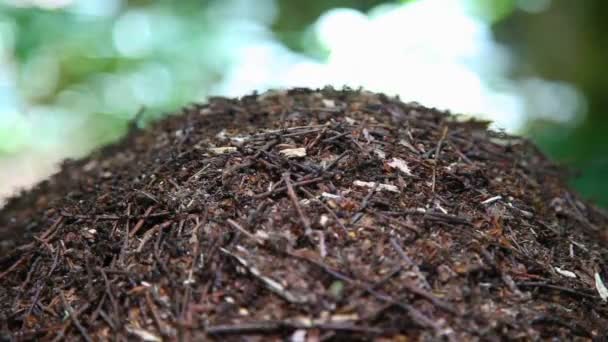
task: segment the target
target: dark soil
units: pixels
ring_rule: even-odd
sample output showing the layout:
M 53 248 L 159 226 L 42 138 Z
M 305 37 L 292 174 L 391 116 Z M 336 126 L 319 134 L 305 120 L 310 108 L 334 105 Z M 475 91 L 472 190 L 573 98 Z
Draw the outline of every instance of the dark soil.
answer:
M 13 339 L 157 340 L 198 339 L 317 341 L 331 339 L 393 339 L 401 341 L 536 339 L 599 340 L 607 338 L 608 304 L 601 299 L 602 286 L 608 282 L 607 217 L 579 199 L 563 186 L 561 172 L 525 140 L 486 130 L 486 123 L 459 120 L 442 112 L 370 92 L 296 89 L 244 97 L 238 100 L 215 98 L 209 104 L 192 106 L 146 130 L 133 132 L 121 142 L 99 151 L 84 160 L 66 162 L 59 174 L 8 202 L 0 214 L 0 338 Z

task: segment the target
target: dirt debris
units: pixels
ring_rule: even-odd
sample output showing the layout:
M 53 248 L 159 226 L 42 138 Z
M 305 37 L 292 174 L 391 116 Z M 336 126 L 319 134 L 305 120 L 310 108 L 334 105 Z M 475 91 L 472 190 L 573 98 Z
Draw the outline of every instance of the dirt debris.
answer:
M 207 105 L 194 105 L 82 160 L 66 162 L 59 173 L 10 201 L 0 213 L 0 338 L 16 340 L 43 339 L 125 340 L 226 339 L 313 341 L 349 339 L 447 341 L 521 339 L 603 340 L 607 338 L 608 218 L 592 206 L 581 201 L 562 184 L 561 172 L 525 140 L 486 130 L 487 122 L 457 120 L 449 114 L 367 91 L 296 89 L 255 94 L 238 99 L 212 98 Z

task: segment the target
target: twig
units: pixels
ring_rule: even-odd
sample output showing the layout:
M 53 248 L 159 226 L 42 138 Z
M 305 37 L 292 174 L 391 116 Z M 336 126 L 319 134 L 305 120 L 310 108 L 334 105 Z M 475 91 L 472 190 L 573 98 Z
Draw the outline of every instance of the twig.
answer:
M 391 212 L 383 212 L 384 214 L 391 215 L 413 215 L 422 216 L 429 220 L 439 221 L 443 221 L 449 223 L 457 224 L 461 224 L 469 226 L 472 226 L 471 222 L 468 219 L 454 215 L 435 212 L 427 211 L 422 211 L 414 210 L 408 209 L 410 210 L 406 210 Z
M 375 335 L 384 333 L 387 331 L 379 328 L 368 327 L 357 325 L 338 323 L 314 323 L 308 324 L 286 321 L 262 321 L 260 322 L 254 322 L 230 325 L 221 325 L 209 326 L 205 329 L 208 334 L 213 335 L 257 334 L 262 333 L 271 333 L 283 330 L 311 329 L 328 330 L 341 331 L 345 332 L 371 334 Z
M 224 248 L 219 248 L 223 253 L 232 257 L 237 260 L 240 264 L 248 270 L 250 274 L 257 278 L 265 285 L 267 289 L 284 299 L 291 303 L 299 304 L 303 304 L 308 302 L 308 298 L 299 294 L 295 294 L 289 291 L 281 284 L 275 280 L 265 276 L 261 272 L 258 268 L 253 265 L 247 260 L 228 250 Z
M 350 151 L 346 150 L 335 159 L 328 164 L 323 170 L 325 172 L 329 171 L 338 164 L 339 161 L 345 157 L 350 154 Z
M 1 273 L 0 274 L 0 280 L 17 268 L 18 266 L 27 260 L 32 256 L 30 255 L 24 255 L 19 259 L 11 266 L 5 271 Z
M 133 229 L 129 234 L 130 237 L 132 237 L 140 230 L 143 225 L 145 221 L 145 220 L 152 212 L 154 208 L 154 206 L 152 206 L 148 208 L 144 214 L 144 215 L 137 223 Z
M 67 312 L 68 312 L 69 316 L 73 323 L 77 328 L 84 339 L 88 342 L 92 342 L 91 338 L 86 331 L 79 321 L 76 314 L 70 305 L 67 301 L 63 293 L 63 291 L 59 291 L 59 294 L 63 305 Z M 86 307 L 89 304 L 85 304 Z
M 516 285 L 524 287 L 534 287 L 551 289 L 559 291 L 573 295 L 593 299 L 597 300 L 600 298 L 597 296 L 586 293 L 581 289 L 574 289 L 561 286 L 557 285 L 550 284 L 545 282 L 516 282 Z
M 299 204 L 299 201 L 295 192 L 292 185 L 290 178 L 291 177 L 289 172 L 283 173 L 283 178 L 287 188 L 287 192 L 301 220 L 303 225 L 304 225 L 306 234 L 311 232 L 310 222 L 308 218 L 304 214 Z
M 549 325 L 553 325 L 560 326 L 566 328 L 576 335 L 585 337 L 589 339 L 593 339 L 594 335 L 590 332 L 583 326 L 572 321 L 568 322 L 562 320 L 555 316 L 551 316 L 545 315 L 547 316 L 541 316 L 533 319 L 531 322 L 532 325 L 544 324 Z
M 135 189 L 134 191 L 139 193 L 150 199 L 155 202 L 159 204 L 161 203 L 156 197 L 148 192 L 139 189 Z
M 372 212 L 370 213 L 375 214 L 380 217 L 400 226 L 409 230 L 417 234 L 421 234 L 421 229 L 418 227 L 414 225 L 407 222 L 402 222 L 402 221 L 389 216 L 387 216 L 377 212 Z
M 350 223 L 351 225 L 355 223 L 360 219 L 361 215 L 362 212 L 367 208 L 369 201 L 379 187 L 379 183 L 378 182 L 374 182 L 374 184 L 367 195 L 364 198 L 357 212 L 351 216 Z
M 145 294 L 145 301 L 147 305 L 149 310 L 151 311 L 153 319 L 155 323 L 156 324 L 160 334 L 161 335 L 166 337 L 162 324 L 162 322 L 157 311 L 156 307 L 153 302 L 149 292 L 148 290 Z
M 22 324 L 21 331 L 23 332 L 24 329 L 28 318 L 32 312 L 38 301 L 43 286 L 44 285 L 40 284 L 37 287 L 37 289 L 31 304 L 28 309 L 24 317 Z
M 263 244 L 264 242 L 258 237 L 252 234 L 248 231 L 245 229 L 235 221 L 231 219 L 227 219 L 227 223 L 231 226 L 247 236 L 249 238 L 259 244 Z
M 510 291 L 522 299 L 523 295 L 515 283 L 510 275 L 503 271 L 496 263 L 494 257 L 484 248 L 480 248 L 480 252 L 482 256 L 485 260 L 498 274 L 500 274 L 501 278 Z
M 260 194 L 254 195 L 253 198 L 258 199 L 264 198 L 269 196 L 275 194 L 281 193 L 287 190 L 287 186 L 283 186 Z M 323 177 L 319 177 L 311 179 L 303 180 L 296 182 L 292 183 L 292 186 L 299 186 L 308 185 L 320 182 L 326 179 L 328 177 L 326 176 L 321 176 Z
M 447 135 L 448 129 L 446 125 L 443 129 L 443 131 L 437 146 L 434 157 L 434 161 L 432 179 L 432 192 L 435 193 L 436 181 L 436 176 L 437 166 L 441 149 L 442 144 Z
M 327 143 L 338 139 L 344 136 L 351 134 L 350 132 L 343 132 L 331 137 L 327 138 L 323 140 L 322 141 L 322 142 Z
M 467 156 L 463 154 L 461 150 L 452 143 L 448 141 L 447 142 L 447 143 L 455 152 L 457 154 L 467 163 L 471 165 L 474 163 L 467 157 Z
M 151 239 L 154 234 L 155 233 L 161 231 L 165 228 L 170 227 L 173 223 L 173 221 L 167 221 L 159 225 L 156 225 L 152 228 L 144 233 L 143 237 L 137 249 L 136 250 L 138 253 L 142 251 L 146 243 Z
M 428 289 L 432 288 L 428 282 L 426 278 L 421 272 L 418 266 L 403 250 L 399 245 L 395 238 L 390 238 L 390 242 L 392 246 L 397 252 L 401 258 L 412 270 Z

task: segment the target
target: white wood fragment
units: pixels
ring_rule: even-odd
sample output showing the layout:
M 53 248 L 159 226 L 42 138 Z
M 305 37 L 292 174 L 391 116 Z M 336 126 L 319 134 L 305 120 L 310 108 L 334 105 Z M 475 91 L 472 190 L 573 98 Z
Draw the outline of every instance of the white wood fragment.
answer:
M 444 214 L 448 214 L 448 211 L 444 208 L 438 203 L 436 205 L 437 209 L 438 209 Z
M 322 227 L 326 227 L 329 221 L 329 219 L 327 215 L 323 214 L 320 217 L 319 223 Z
M 328 99 L 323 99 L 322 101 L 324 106 L 327 108 L 335 108 L 335 104 L 334 100 Z
M 602 280 L 600 275 L 596 272 L 594 275 L 595 279 L 595 285 L 598 292 L 600 296 L 603 301 L 608 301 L 608 290 Z
M 270 237 L 268 233 L 266 231 L 262 230 L 256 230 L 256 233 L 255 231 L 254 235 L 262 240 L 268 240 Z
M 304 206 L 306 206 L 310 204 L 311 202 L 311 200 L 309 199 L 303 199 L 299 201 L 300 204 Z
M 481 202 L 481 204 L 485 205 L 493 203 L 502 199 L 502 197 L 503 196 L 499 195 L 487 199 Z
M 389 167 L 398 169 L 402 172 L 407 175 L 412 175 L 411 171 L 410 170 L 405 161 L 399 158 L 392 158 L 388 163 Z
M 222 129 L 217 135 L 216 133 L 216 138 L 221 139 L 222 139 L 222 140 L 227 138 L 227 133 L 226 129 Z M 176 134 L 177 136 L 177 131 Z
M 576 274 L 573 272 L 563 269 L 562 269 L 558 267 L 554 267 L 555 271 L 561 275 L 566 277 L 573 278 L 577 278 Z
M 184 285 L 188 285 L 196 283 L 193 277 L 193 271 L 191 268 L 188 273 L 188 277 L 183 282 Z
M 379 149 L 374 149 L 374 155 L 375 153 L 377 157 L 378 156 L 381 159 L 385 159 L 386 157 L 386 153 L 383 151 Z
M 234 144 L 241 145 L 246 142 L 250 139 L 250 137 L 244 136 L 234 136 L 236 137 L 231 137 L 230 139 Z
M 385 190 L 387 191 L 399 193 L 400 192 L 398 188 L 396 186 L 388 184 L 379 184 L 378 183 L 377 190 Z M 353 182 L 353 185 L 360 187 L 364 187 L 371 188 L 377 187 L 375 182 L 368 182 L 357 180 Z
M 341 196 L 325 192 L 324 192 L 320 195 L 324 198 L 329 199 L 340 199 L 341 197 Z
M 282 154 L 288 158 L 295 158 L 304 157 L 307 155 L 306 150 L 305 148 L 290 148 L 286 149 L 283 149 L 278 152 Z
M 356 123 L 356 119 L 355 121 L 354 119 L 347 116 L 346 115 L 345 120 L 348 124 L 353 125 Z
M 126 329 L 129 333 L 130 333 L 139 337 L 142 341 L 158 342 L 162 341 L 162 339 L 154 334 L 146 330 L 128 325 L 127 324 Z
M 363 135 L 366 139 L 369 144 L 375 140 L 373 136 L 371 135 L 367 129 L 368 128 L 364 128 L 362 131 Z
M 346 322 L 353 322 L 359 320 L 359 315 L 355 313 L 351 313 L 353 314 L 340 314 L 332 315 L 331 318 L 331 322 L 341 322 L 339 323 Z
M 306 341 L 307 331 L 303 329 L 298 329 L 291 335 L 290 340 L 292 342 L 304 342 Z
M 493 143 L 500 146 L 511 146 L 521 144 L 521 140 L 515 138 L 505 137 L 493 137 L 489 140 Z
M 237 148 L 235 147 L 229 146 L 225 146 L 223 147 L 219 147 L 211 148 L 207 149 L 213 154 L 218 155 L 223 154 L 236 152 L 237 150 Z

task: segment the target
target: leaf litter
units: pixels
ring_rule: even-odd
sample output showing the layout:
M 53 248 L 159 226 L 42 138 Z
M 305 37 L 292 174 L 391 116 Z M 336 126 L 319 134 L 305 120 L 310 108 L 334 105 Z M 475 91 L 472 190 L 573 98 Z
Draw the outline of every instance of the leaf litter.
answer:
M 466 340 L 535 339 L 603 340 L 608 323 L 607 258 L 607 217 L 597 208 L 581 201 L 564 186 L 561 171 L 525 140 L 489 131 L 485 122 L 454 120 L 449 114 L 362 90 L 296 89 L 255 94 L 238 99 L 213 98 L 206 104 L 194 104 L 145 130 L 134 130 L 120 142 L 102 149 L 81 160 L 65 162 L 59 173 L 9 201 L 0 213 L 0 339 L 163 340 L 325 340 Z

